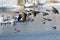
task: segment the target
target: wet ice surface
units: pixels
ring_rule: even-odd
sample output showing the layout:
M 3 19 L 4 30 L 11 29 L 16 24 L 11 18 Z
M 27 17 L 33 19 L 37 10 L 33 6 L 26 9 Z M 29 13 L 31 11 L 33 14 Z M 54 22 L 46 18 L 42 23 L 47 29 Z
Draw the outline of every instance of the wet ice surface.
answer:
M 39 21 L 38 19 L 39 15 L 38 17 L 39 13 L 33 22 L 23 22 L 25 23 L 21 22 L 16 23 L 16 25 L 11 25 L 9 24 L 0 26 L 0 39 L 3 40 L 60 40 L 60 29 L 59 25 L 60 27 L 59 23 L 60 25 L 59 19 L 60 21 L 59 16 L 60 14 L 58 15 L 53 16 L 52 19 L 54 20 L 51 21 L 46 21 L 46 24 L 43 24 L 42 21 L 42 16 L 40 14 L 41 18 L 40 16 Z M 14 30 L 15 28 L 19 30 L 21 31 L 19 32 L 14 32 Z M 57 29 L 52 29 L 54 28 L 51 28 L 55 26 L 57 26 Z M 55 18 L 56 19 L 54 19 L 54 18 Z
M 10 25 L 10 24 L 7 24 L 7 25 L 2 25 L 2 26 L 0 26 L 0 38 L 1 40 L 60 40 L 60 28 L 59 27 L 60 22 L 59 21 L 60 19 L 59 19 L 59 16 L 60 14 L 59 15 L 52 16 L 50 18 L 54 19 L 52 21 L 46 21 L 46 23 L 44 25 L 42 20 L 42 15 L 40 14 L 40 15 L 38 14 L 37 16 L 33 22 L 25 22 L 23 23 L 23 22 L 18 22 L 18 23 L 16 23 L 16 25 Z M 14 32 L 15 27 L 17 29 L 20 30 L 20 32 Z M 57 26 L 57 29 L 53 29 L 52 27 Z M 40 17 L 39 16 L 40 16 Z M 38 17 L 39 17 L 39 18 Z
M 51 18 L 53 20 L 51 21 L 46 21 L 46 23 L 44 25 L 42 19 L 43 18 L 42 14 L 38 14 L 36 18 L 35 17 L 33 22 L 29 22 L 21 23 L 19 22 L 15 24 L 17 25 L 11 25 L 7 24 L 9 25 L 4 25 L 0 26 L 0 39 L 3 40 L 60 40 L 60 14 L 53 14 L 51 13 L 47 16 L 43 16 L 46 17 Z M 14 32 L 14 30 L 15 28 L 19 30 L 21 31 L 19 32 Z M 54 27 L 55 27 L 56 25 L 57 29 L 51 28 Z
M 21 22 L 17 23 L 15 24 L 17 25 L 13 25 L 7 24 L 9 25 L 4 25 L 0 26 L 0 39 L 3 40 L 60 40 L 60 31 L 58 30 L 56 30 L 52 28 L 54 26 L 54 22 L 53 24 L 54 21 L 50 21 L 49 23 L 48 20 L 46 24 L 42 24 L 42 22 L 40 21 L 36 22 L 38 21 L 33 21 L 35 22 L 29 22 L 21 23 L 23 22 L 19 23 Z M 22 32 L 14 32 L 14 30 L 15 28 L 21 31 Z
M 4 33 L 0 35 L 0 39 L 3 40 L 60 40 L 60 31 L 45 31 L 41 32 L 42 31 L 38 32 L 26 32 L 14 33 L 4 34 Z

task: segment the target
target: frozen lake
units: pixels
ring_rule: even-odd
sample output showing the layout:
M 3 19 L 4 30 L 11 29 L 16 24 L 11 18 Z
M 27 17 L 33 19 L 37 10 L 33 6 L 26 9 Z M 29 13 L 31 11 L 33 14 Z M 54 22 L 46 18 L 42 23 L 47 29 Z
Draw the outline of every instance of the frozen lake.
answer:
M 4 25 L 0 26 L 0 39 L 3 40 L 60 40 L 60 30 L 57 30 L 56 28 L 56 30 L 51 27 L 55 26 L 55 22 L 53 21 L 47 22 L 46 24 L 42 24 L 42 22 L 40 21 L 36 22 L 38 21 L 33 21 L 35 22 L 31 22 L 21 23 L 16 23 L 16 25 L 11 25 L 7 24 L 9 25 Z M 15 28 L 21 31 L 22 32 L 14 32 L 14 30 Z
M 0 26 L 0 40 L 60 40 L 60 14 L 53 14 L 51 13 L 48 16 L 44 16 L 44 17 L 51 18 L 52 19 L 52 21 L 46 21 L 46 23 L 45 24 L 43 24 L 43 21 L 42 21 L 43 19 L 42 18 L 43 18 L 42 14 L 41 13 L 36 16 L 36 18 L 35 17 L 33 22 L 25 22 L 26 23 L 18 22 L 18 23 L 16 23 L 16 25 L 9 25 L 8 23 L 7 25 L 2 25 L 2 26 Z M 20 32 L 14 32 L 15 27 L 17 29 L 20 30 Z M 51 27 L 55 27 L 56 25 L 57 29 L 55 29 Z M 60 10 L 58 6 L 57 9 Z M 60 11 L 59 11 L 60 12 Z M 31 16 L 32 17 L 32 16 Z

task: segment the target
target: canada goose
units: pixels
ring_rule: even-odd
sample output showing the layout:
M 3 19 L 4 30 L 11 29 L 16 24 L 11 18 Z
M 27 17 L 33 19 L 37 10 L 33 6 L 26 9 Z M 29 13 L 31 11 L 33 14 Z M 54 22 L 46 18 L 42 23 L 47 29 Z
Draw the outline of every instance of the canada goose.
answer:
M 22 14 L 19 14 L 18 19 L 18 21 L 20 21 L 22 17 Z
M 44 18 L 43 16 L 44 21 L 48 20 L 46 21 L 52 21 L 52 19 L 48 18 Z
M 43 16 L 50 15 L 48 13 L 44 12 L 43 11 Z
M 56 29 L 56 27 L 51 27 L 54 29 Z
M 59 14 L 58 10 L 54 7 L 51 8 L 54 8 L 52 10 L 56 15 L 56 13 Z
M 39 11 L 31 10 L 29 11 L 33 11 L 32 12 L 34 16 L 35 18 L 36 16 L 36 15 L 40 13 Z

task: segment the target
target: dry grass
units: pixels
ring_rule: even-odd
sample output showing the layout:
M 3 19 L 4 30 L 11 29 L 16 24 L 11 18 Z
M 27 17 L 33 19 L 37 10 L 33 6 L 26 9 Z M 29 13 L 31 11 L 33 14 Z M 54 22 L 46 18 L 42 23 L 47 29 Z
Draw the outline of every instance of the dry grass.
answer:
M 13 18 L 13 16 L 18 16 L 20 14 L 16 13 L 0 13 L 0 17 L 8 18 L 7 17 Z

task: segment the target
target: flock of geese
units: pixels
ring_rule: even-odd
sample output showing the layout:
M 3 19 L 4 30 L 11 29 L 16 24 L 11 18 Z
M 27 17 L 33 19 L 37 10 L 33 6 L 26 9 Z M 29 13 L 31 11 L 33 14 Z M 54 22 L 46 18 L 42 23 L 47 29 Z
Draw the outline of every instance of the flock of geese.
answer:
M 23 13 L 23 17 L 21 16 L 21 14 L 19 14 L 19 16 L 18 16 L 18 22 L 21 18 L 23 18 L 23 21 L 22 22 L 25 22 L 29 20 L 30 21 L 31 20 L 32 23 L 34 20 L 33 18 L 32 20 L 31 19 L 28 19 L 28 20 L 25 19 L 27 18 L 27 15 L 29 16 L 33 14 L 34 15 L 34 18 L 36 17 L 37 14 L 41 13 L 40 11 L 34 11 L 34 10 L 30 10 L 30 12 L 32 12 L 32 14 L 30 13 L 28 14 L 27 13 Z M 48 9 L 46 11 L 50 12 L 51 11 L 55 14 L 59 14 L 59 11 L 55 7 L 52 7 L 52 10 L 48 10 Z M 52 21 L 52 19 L 49 18 L 43 17 L 43 21 L 42 21 L 44 25 L 46 23 L 46 21 Z M 43 13 L 43 16 L 46 16 L 50 14 L 45 12 L 42 12 Z M 54 29 L 58 28 L 56 26 L 52 27 Z M 15 31 L 16 31 L 16 28 Z M 29 11 L 28 12 L 29 12 Z M 19 32 L 19 31 L 18 31 Z
M 9 24 L 15 24 L 17 22 L 23 22 L 23 23 L 27 21 L 30 22 L 28 21 L 33 22 L 35 20 L 27 17 L 33 14 L 34 15 L 34 19 L 35 18 L 37 14 L 42 13 L 39 11 L 31 10 L 26 12 L 28 12 L 28 14 L 25 12 L 21 12 L 24 14 L 19 14 L 19 16 L 14 18 L 15 19 L 8 19 L 4 20 L 5 22 L 0 21 L 1 26 L 3 24 L 11 23 Z M 54 7 L 52 7 L 52 10 L 47 9 L 46 11 L 50 12 L 51 11 L 55 14 L 59 14 L 59 11 Z M 43 22 L 42 20 L 43 24 L 47 23 L 44 21 L 52 21 L 52 19 L 44 17 L 43 18 Z M 45 12 L 41 12 L 43 13 L 43 17 L 44 16 L 50 15 L 49 14 Z M 20 32 L 20 30 L 14 29 L 14 32 Z M 55 29 L 56 29 L 56 25 L 55 27 L 52 28 Z M 32 13 L 29 13 L 30 12 Z M 2 17 L 2 19 L 3 19 L 3 18 Z M 27 18 L 28 18 L 28 19 L 27 20 Z M 7 22 L 7 20 L 8 20 L 8 21 Z

